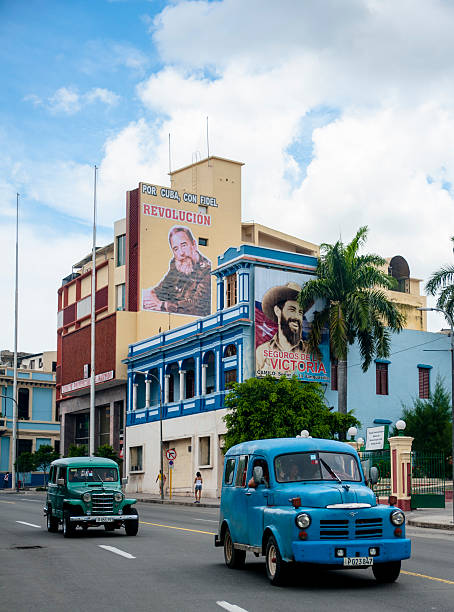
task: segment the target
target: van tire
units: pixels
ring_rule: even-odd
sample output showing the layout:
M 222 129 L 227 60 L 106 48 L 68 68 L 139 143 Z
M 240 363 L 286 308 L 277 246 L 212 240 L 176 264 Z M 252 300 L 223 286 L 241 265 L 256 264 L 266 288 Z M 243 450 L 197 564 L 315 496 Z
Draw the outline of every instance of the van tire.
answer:
M 126 535 L 129 536 L 136 536 L 138 532 L 139 526 L 139 520 L 138 513 L 136 509 L 131 509 L 128 514 L 137 515 L 137 520 L 129 520 L 125 521 L 125 527 Z
M 58 531 L 59 522 L 58 519 L 52 516 L 52 512 L 51 507 L 48 507 L 47 514 L 47 528 L 48 532 L 53 533 L 59 532 Z
M 401 568 L 401 561 L 392 561 L 394 562 L 382 563 L 372 565 L 372 570 L 375 578 L 377 582 L 382 583 L 391 583 L 396 581 L 399 576 Z
M 65 510 L 64 512 L 63 519 L 63 535 L 65 538 L 69 538 L 74 537 L 76 528 L 76 525 L 70 521 L 70 518 L 71 514 L 69 510 Z
M 271 534 L 267 542 L 265 559 L 267 576 L 272 585 L 279 586 L 283 584 L 287 576 L 288 570 L 288 564 L 283 561 L 276 540 Z
M 229 529 L 227 527 L 224 536 L 224 557 L 226 565 L 231 569 L 238 569 L 242 568 L 245 562 L 246 555 L 246 551 L 235 549 L 234 546 Z

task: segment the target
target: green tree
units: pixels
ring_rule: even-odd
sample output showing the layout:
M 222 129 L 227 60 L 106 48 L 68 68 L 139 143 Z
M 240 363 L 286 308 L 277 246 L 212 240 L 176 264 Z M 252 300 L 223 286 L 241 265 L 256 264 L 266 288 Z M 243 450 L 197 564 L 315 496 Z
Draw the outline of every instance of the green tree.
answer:
M 98 457 L 102 457 L 111 459 L 117 462 L 120 467 L 124 459 L 119 457 L 117 453 L 112 446 L 106 444 L 98 447 L 94 454 Z
M 45 476 L 45 484 L 46 486 L 47 473 L 51 462 L 59 458 L 60 457 L 59 453 L 55 451 L 51 445 L 41 445 L 36 452 L 32 454 L 34 465 L 36 470 L 44 472 Z
M 363 371 L 367 371 L 373 359 L 387 357 L 390 351 L 391 331 L 400 332 L 404 325 L 405 317 L 385 294 L 384 289 L 395 289 L 396 280 L 378 268 L 386 263 L 382 257 L 374 254 L 358 255 L 367 238 L 368 228 L 365 226 L 360 228 L 351 242 L 345 245 L 340 240 L 333 245 L 323 243 L 320 248 L 320 256 L 317 267 L 317 278 L 311 280 L 306 283 L 299 294 L 299 301 L 304 311 L 316 299 L 324 299 L 326 304 L 322 310 L 315 312 L 308 340 L 312 351 L 320 356 L 319 346 L 323 329 L 327 325 L 330 333 L 331 355 L 338 360 L 338 411 L 347 415 L 347 363 L 349 346 L 357 339 L 361 357 Z
M 451 396 L 444 386 L 443 378 L 437 377 L 434 389 L 429 395 L 428 399 L 414 398 L 412 407 L 402 405 L 402 418 L 406 423 L 405 435 L 414 437 L 412 445 L 413 450 L 421 452 L 442 452 L 447 458 L 452 452 Z
M 345 433 L 350 426 L 360 424 L 351 413 L 347 414 L 334 413 L 325 405 L 322 387 L 316 383 L 303 383 L 295 377 L 288 379 L 284 377 L 278 379 L 268 376 L 260 379 L 251 378 L 242 383 L 234 383 L 225 398 L 225 405 L 229 409 L 224 418 L 227 428 L 225 439 L 225 451 L 232 446 L 246 440 L 286 437 L 294 437 L 306 428 L 313 437 L 333 439 L 336 434 Z
M 80 445 L 72 444 L 69 446 L 68 453 L 68 457 L 79 457 L 88 456 L 88 449 L 87 445 Z
M 441 267 L 440 269 L 433 273 L 425 287 L 427 293 L 434 296 L 439 292 L 437 303 L 437 307 L 447 312 L 452 317 L 454 317 L 454 265 L 447 264 Z M 454 236 L 450 238 L 454 244 Z
M 15 462 L 15 467 L 18 472 L 25 473 L 29 473 L 35 470 L 35 464 L 33 454 L 29 452 L 24 452 L 20 455 L 19 455 Z

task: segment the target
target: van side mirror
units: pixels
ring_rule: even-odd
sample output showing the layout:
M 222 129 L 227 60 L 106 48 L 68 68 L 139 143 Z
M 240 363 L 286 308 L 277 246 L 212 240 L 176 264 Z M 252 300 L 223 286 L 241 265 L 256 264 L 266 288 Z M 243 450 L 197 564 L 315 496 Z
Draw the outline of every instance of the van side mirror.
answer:
M 262 466 L 255 466 L 253 470 L 253 478 L 254 482 L 257 486 L 263 483 L 263 470 Z
M 121 481 L 123 485 L 129 484 L 128 483 L 128 477 L 123 477 Z
M 57 485 L 63 486 L 65 485 L 65 481 L 64 478 L 58 478 L 57 481 Z
M 370 469 L 370 482 L 373 486 L 374 485 L 378 482 L 379 478 L 378 468 L 376 466 L 372 466 Z

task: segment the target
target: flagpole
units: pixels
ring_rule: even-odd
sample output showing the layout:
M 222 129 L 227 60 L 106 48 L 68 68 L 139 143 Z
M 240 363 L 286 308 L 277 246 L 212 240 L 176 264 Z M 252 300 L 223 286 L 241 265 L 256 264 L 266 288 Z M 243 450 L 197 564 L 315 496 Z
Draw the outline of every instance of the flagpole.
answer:
M 19 192 L 16 195 L 16 226 L 15 265 L 15 315 L 14 338 L 14 358 L 13 381 L 13 414 L 12 437 L 12 490 L 17 490 L 16 473 L 16 468 L 15 464 L 17 459 L 17 421 L 18 417 L 17 398 L 17 347 L 18 325 L 18 239 L 19 217 Z
M 96 198 L 97 176 L 98 166 L 94 165 L 94 192 L 93 215 L 93 234 L 92 257 L 91 293 L 91 362 L 90 402 L 89 445 L 89 456 L 94 456 L 95 446 L 95 338 L 96 294 Z

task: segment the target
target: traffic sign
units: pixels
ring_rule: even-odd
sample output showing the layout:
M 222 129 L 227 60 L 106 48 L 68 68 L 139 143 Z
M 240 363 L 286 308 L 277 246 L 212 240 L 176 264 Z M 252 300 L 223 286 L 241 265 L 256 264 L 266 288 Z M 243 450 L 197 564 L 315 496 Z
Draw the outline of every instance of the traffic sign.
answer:
M 169 461 L 171 460 L 175 460 L 177 455 L 175 449 L 170 449 L 166 451 L 166 457 Z
M 173 460 L 169 460 L 169 465 L 172 469 L 173 467 L 174 462 Z

